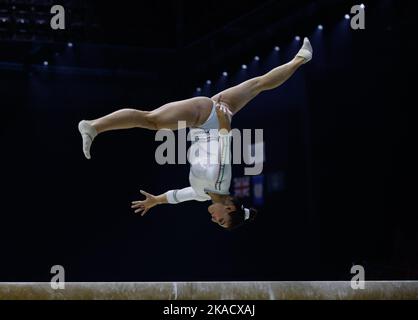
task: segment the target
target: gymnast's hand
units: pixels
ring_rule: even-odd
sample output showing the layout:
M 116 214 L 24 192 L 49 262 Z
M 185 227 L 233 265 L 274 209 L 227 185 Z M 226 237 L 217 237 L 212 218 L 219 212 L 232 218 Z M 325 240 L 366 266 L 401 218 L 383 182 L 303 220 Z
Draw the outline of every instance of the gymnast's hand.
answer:
M 140 193 L 146 197 L 146 199 L 142 201 L 136 201 L 132 202 L 132 204 L 131 208 L 134 209 L 136 214 L 141 213 L 141 216 L 143 216 L 152 208 L 161 203 L 161 199 L 159 198 L 162 196 L 155 196 L 141 190 Z
M 218 100 L 216 104 L 216 111 L 220 126 L 220 130 L 224 130 L 231 131 L 231 122 L 232 112 L 223 104 L 221 104 L 221 100 L 222 96 L 219 96 Z

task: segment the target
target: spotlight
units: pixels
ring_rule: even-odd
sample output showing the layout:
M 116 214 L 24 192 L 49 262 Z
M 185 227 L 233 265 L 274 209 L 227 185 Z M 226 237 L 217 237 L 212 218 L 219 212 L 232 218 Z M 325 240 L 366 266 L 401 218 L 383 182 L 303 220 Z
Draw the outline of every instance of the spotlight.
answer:
M 322 31 L 324 29 L 323 25 L 318 25 L 318 29 Z
M 44 66 L 48 66 L 49 64 L 49 62 L 48 61 L 44 61 L 43 64 Z
M 255 56 L 254 60 L 256 61 L 260 61 L 260 57 L 259 56 Z
M 227 72 L 223 72 L 222 74 L 225 78 L 226 76 L 227 78 L 228 74 Z
M 72 42 L 68 42 L 67 46 L 70 48 L 74 47 L 73 46 L 73 43 Z
M 207 85 L 211 85 L 212 83 L 212 81 L 211 80 L 207 80 L 206 83 Z
M 365 9 L 365 5 L 363 4 L 360 5 L 361 9 Z
M 277 46 L 273 49 L 277 52 L 281 51 L 280 50 L 280 47 L 278 46 Z
M 243 64 L 242 67 L 243 70 L 246 70 L 248 68 L 247 65 Z
M 296 41 L 300 41 L 301 39 L 301 37 L 300 36 L 296 36 L 295 39 Z
M 201 92 L 202 90 L 199 86 L 196 90 L 197 92 Z
M 351 19 L 350 18 L 350 15 L 348 14 L 347 14 L 343 17 L 347 20 Z

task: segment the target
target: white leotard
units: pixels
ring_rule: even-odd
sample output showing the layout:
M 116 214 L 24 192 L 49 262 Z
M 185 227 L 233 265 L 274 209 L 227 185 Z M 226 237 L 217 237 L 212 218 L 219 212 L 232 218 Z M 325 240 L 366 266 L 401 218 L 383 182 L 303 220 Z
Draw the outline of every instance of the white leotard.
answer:
M 193 128 L 189 131 L 192 138 L 192 145 L 189 156 L 191 166 L 189 175 L 190 187 L 179 190 L 172 190 L 167 192 L 166 195 L 169 203 L 174 204 L 180 203 L 186 201 L 207 201 L 211 200 L 209 193 L 228 195 L 230 186 L 232 170 L 231 165 L 231 155 L 230 148 L 232 135 L 219 132 L 219 124 L 216 112 L 216 106 L 214 105 L 212 112 L 205 124 L 198 128 Z

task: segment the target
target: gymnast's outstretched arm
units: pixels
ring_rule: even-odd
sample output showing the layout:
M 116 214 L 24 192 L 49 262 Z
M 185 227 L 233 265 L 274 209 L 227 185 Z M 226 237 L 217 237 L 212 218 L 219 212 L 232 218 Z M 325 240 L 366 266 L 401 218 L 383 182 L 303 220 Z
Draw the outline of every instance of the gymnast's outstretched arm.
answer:
M 203 199 L 198 196 L 192 187 L 188 187 L 180 190 L 172 190 L 165 193 L 157 196 L 153 195 L 141 190 L 141 194 L 147 198 L 141 201 L 132 201 L 132 207 L 135 211 L 135 213 L 139 213 L 143 216 L 152 208 L 158 205 L 165 204 L 177 204 L 182 202 L 191 201 L 205 201 L 208 199 Z

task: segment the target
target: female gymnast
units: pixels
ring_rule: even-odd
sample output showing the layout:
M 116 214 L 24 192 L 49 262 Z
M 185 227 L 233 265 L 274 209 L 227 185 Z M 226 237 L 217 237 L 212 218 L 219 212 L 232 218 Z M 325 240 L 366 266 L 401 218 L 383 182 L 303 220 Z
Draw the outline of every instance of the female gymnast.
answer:
M 191 186 L 181 190 L 172 190 L 157 196 L 141 191 L 145 199 L 132 202 L 132 209 L 143 216 L 152 208 L 161 204 L 176 204 L 187 201 L 213 201 L 208 209 L 213 222 L 228 230 L 232 230 L 254 220 L 258 212 L 254 209 L 249 209 L 244 207 L 239 200 L 230 195 L 231 169 L 230 161 L 231 119 L 245 106 L 261 92 L 277 88 L 290 78 L 298 68 L 312 59 L 314 50 L 306 37 L 302 47 L 293 60 L 272 70 L 266 74 L 246 81 L 236 86 L 219 93 L 211 98 L 205 97 L 199 97 L 167 104 L 150 112 L 130 109 L 124 109 L 98 119 L 90 121 L 81 121 L 78 126 L 83 142 L 83 151 L 87 159 L 91 159 L 90 150 L 92 143 L 97 135 L 108 131 L 135 128 L 142 128 L 152 130 L 168 129 L 177 130 L 179 122 L 183 121 L 192 130 L 198 130 L 197 135 L 201 137 L 197 141 L 199 153 L 203 159 L 192 162 L 189 178 Z M 220 160 L 215 164 L 206 160 L 212 155 L 206 150 L 209 142 L 211 151 L 215 147 Z M 214 136 L 208 133 L 214 130 L 218 134 Z

